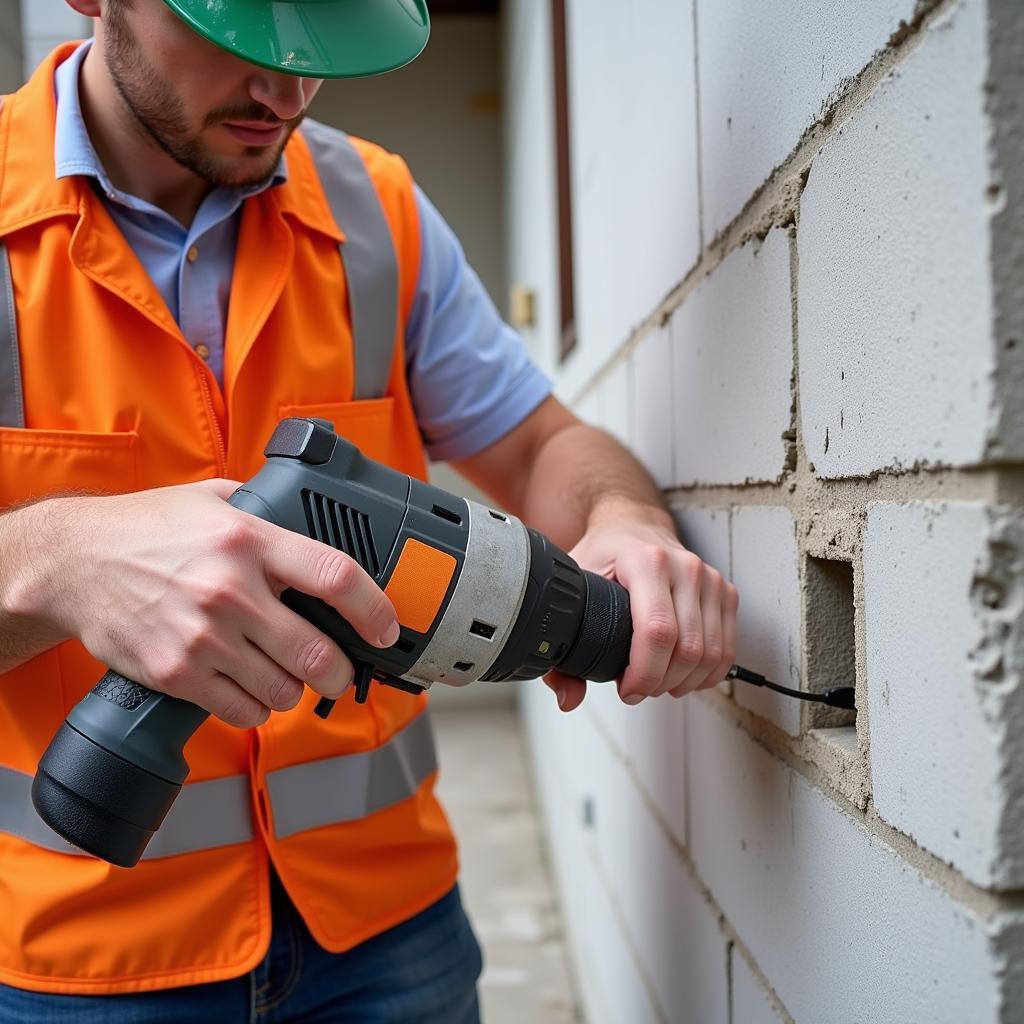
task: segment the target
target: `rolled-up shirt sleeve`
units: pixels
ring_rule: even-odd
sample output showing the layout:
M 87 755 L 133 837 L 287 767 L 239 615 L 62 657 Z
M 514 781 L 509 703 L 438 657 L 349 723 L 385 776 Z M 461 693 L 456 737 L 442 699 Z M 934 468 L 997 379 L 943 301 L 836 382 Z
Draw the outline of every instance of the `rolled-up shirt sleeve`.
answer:
M 405 335 L 406 367 L 412 401 L 429 456 L 434 460 L 452 460 L 470 456 L 491 445 L 524 420 L 553 389 L 550 381 L 531 360 L 520 336 L 503 321 L 475 272 L 468 264 L 457 237 L 419 188 L 415 189 L 421 236 L 421 263 L 418 284 Z

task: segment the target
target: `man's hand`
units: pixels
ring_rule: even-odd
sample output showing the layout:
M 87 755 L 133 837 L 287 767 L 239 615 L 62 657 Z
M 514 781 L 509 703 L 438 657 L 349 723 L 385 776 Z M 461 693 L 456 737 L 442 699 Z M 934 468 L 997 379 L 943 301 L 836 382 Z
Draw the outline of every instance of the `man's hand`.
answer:
M 238 484 L 225 480 L 212 480 L 112 497 L 51 499 L 24 512 L 52 516 L 49 535 L 63 538 L 47 556 L 20 566 L 8 591 L 6 611 L 57 638 L 78 637 L 94 657 L 150 688 L 197 703 L 231 725 L 250 728 L 266 721 L 271 710 L 288 710 L 299 702 L 306 682 L 321 695 L 337 699 L 352 682 L 353 666 L 336 644 L 278 599 L 289 586 L 319 598 L 335 608 L 367 642 L 385 648 L 398 640 L 399 628 L 393 605 L 365 571 L 344 553 L 261 520 L 225 503 Z
M 458 469 L 522 519 L 568 550 L 582 567 L 619 581 L 630 593 L 634 632 L 628 668 L 619 684 L 619 693 L 628 704 L 665 692 L 677 696 L 721 682 L 735 658 L 737 594 L 735 587 L 681 545 L 656 484 L 636 458 L 606 433 L 582 423 L 554 397 L 547 398 L 512 431 L 483 451 L 456 464 Z M 586 683 L 556 672 L 546 678 L 566 712 L 577 707 L 585 697 Z
M 677 698 L 695 690 L 709 688 L 721 682 L 735 658 L 738 592 L 720 573 L 683 547 L 660 511 L 619 500 L 604 503 L 592 526 L 570 553 L 582 567 L 616 580 L 629 591 L 634 629 L 628 668 L 618 684 L 621 699 L 628 704 L 637 704 L 645 698 L 668 693 Z M 553 671 L 544 680 L 557 694 L 560 709 L 571 712 L 585 698 L 586 682 Z

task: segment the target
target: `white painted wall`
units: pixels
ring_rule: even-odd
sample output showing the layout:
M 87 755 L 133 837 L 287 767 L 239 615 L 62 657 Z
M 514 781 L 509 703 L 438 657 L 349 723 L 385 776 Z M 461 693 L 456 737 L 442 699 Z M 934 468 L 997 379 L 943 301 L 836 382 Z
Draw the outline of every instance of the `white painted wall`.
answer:
M 63 0 L 21 0 L 22 52 L 23 74 L 26 79 L 44 57 L 58 44 L 70 40 L 86 38 L 92 34 L 91 22 L 68 6 Z
M 23 44 L 21 26 L 21 0 L 0 0 L 0 94 L 11 92 L 23 82 L 22 50 Z
M 526 687 L 522 707 L 587 1019 L 592 1022 L 1014 1022 L 1024 1018 L 1024 913 L 1018 905 L 1024 859 L 1024 589 L 1020 448 L 1024 410 L 1022 380 L 1024 151 L 1019 115 L 1024 86 L 1024 8 L 1010 0 L 889 0 L 852 4 L 688 0 L 670 4 L 577 0 L 568 4 L 578 349 L 559 365 L 551 57 L 547 4 L 513 0 L 504 5 L 508 278 L 537 290 L 539 323 L 527 334 L 534 354 L 579 413 L 635 449 L 667 492 L 685 541 L 740 588 L 740 662 L 782 683 L 810 687 L 808 649 L 818 591 L 808 587 L 807 556 L 849 562 L 856 669 L 857 726 L 823 730 L 793 701 L 736 683 L 711 696 L 622 706 L 611 686 L 593 685 L 581 710 L 564 716 L 543 687 Z

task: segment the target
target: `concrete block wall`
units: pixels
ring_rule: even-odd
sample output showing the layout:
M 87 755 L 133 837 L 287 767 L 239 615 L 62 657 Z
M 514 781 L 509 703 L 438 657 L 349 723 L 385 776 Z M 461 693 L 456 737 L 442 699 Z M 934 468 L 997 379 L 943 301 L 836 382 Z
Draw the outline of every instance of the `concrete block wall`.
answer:
M 578 347 L 560 363 L 549 5 L 511 0 L 505 7 L 509 278 L 537 294 L 537 320 L 525 338 L 576 412 L 633 448 L 664 490 L 686 543 L 735 582 L 741 594 L 738 661 L 777 681 L 809 691 L 853 684 L 858 713 L 833 712 L 736 683 L 707 695 L 624 707 L 611 686 L 593 685 L 581 710 L 562 716 L 546 688 L 524 687 L 523 719 L 588 1022 L 1014 1022 L 1024 1019 L 1024 135 L 1024 8 L 1013 0 L 878 0 L 862 4 L 727 0 L 654 3 L 568 0 L 568 51 Z

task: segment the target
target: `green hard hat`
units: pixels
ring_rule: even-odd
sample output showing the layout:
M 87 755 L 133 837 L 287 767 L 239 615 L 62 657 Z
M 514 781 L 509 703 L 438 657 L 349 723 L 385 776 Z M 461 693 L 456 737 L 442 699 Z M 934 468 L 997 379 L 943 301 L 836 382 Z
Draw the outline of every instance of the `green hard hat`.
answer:
M 393 70 L 410 62 L 423 50 L 429 35 L 429 18 L 425 0 L 214 0 L 163 0 L 177 15 L 206 39 L 248 61 L 267 68 L 304 77 L 321 78 L 359 77 Z

